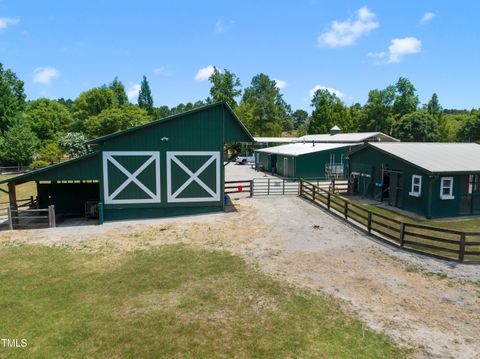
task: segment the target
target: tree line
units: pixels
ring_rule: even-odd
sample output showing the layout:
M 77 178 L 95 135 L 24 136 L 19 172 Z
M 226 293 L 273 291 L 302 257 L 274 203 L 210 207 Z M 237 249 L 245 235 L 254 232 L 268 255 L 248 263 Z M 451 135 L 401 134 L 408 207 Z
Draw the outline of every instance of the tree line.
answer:
M 0 165 L 32 164 L 36 168 L 82 155 L 86 153 L 85 141 L 218 101 L 224 101 L 231 107 L 254 136 L 297 136 L 308 134 L 328 133 L 330 128 L 337 124 L 344 132 L 363 132 L 380 131 L 406 141 L 480 141 L 480 110 L 465 110 L 443 109 L 435 92 L 427 104 L 421 105 L 414 85 L 406 78 L 401 77 L 395 84 L 382 89 L 370 90 L 366 104 L 355 103 L 348 106 L 335 94 L 323 89 L 316 90 L 310 102 L 311 113 L 301 109 L 293 110 L 285 100 L 275 81 L 263 73 L 254 76 L 248 86 L 243 89 L 240 79 L 232 71 L 215 68 L 210 78 L 210 96 L 194 103 L 180 104 L 174 107 L 163 106 L 155 107 L 148 80 L 144 75 L 136 103 L 130 103 L 123 84 L 117 77 L 110 83 L 84 91 L 75 99 L 51 99 L 43 98 L 27 101 L 23 83 L 11 69 L 5 69 L 0 62 Z

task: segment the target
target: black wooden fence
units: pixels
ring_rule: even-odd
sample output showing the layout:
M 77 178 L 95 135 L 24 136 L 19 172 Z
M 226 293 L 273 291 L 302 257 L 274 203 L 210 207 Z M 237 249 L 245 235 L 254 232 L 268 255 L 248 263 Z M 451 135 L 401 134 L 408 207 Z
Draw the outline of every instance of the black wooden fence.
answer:
M 444 259 L 455 260 L 462 262 L 480 263 L 480 232 L 468 232 L 403 222 L 369 210 L 338 195 L 305 180 L 300 180 L 300 196 L 309 200 L 360 229 L 377 238 L 399 247 L 412 251 Z

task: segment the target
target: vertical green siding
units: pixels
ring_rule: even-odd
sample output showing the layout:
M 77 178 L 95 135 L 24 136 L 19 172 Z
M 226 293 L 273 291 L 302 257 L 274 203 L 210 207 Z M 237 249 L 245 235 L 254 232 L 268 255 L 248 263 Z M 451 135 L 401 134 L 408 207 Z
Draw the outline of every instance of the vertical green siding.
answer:
M 452 217 L 462 215 L 466 215 L 469 213 L 461 213 L 460 207 L 461 205 L 462 193 L 466 187 L 466 181 L 468 181 L 468 175 L 450 174 L 433 174 L 371 147 L 367 147 L 359 151 L 350 155 L 349 162 L 350 167 L 349 172 L 367 173 L 371 176 L 367 181 L 369 182 L 368 190 L 364 195 L 373 199 L 372 184 L 374 167 L 384 165 L 389 169 L 403 172 L 403 202 L 399 208 L 424 216 L 433 218 Z M 442 177 L 453 177 L 453 199 L 442 199 L 440 195 L 440 185 Z M 418 197 L 410 195 L 413 175 L 420 175 L 422 179 L 421 195 Z M 429 200 L 429 186 L 431 186 L 431 197 Z

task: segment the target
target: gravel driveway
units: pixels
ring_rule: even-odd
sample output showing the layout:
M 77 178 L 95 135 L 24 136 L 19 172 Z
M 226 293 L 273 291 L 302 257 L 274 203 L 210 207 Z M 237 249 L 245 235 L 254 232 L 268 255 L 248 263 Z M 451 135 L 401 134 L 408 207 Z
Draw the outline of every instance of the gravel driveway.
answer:
M 414 348 L 416 357 L 456 358 L 479 358 L 480 351 L 480 268 L 472 265 L 459 265 L 405 252 L 376 242 L 308 202 L 296 197 L 257 197 L 234 200 L 236 210 L 225 213 L 175 218 L 108 223 L 100 226 L 69 227 L 26 231 L 0 232 L 0 245 L 35 244 L 64 247 L 70 250 L 101 252 L 109 254 L 172 243 L 186 243 L 214 249 L 223 249 L 239 254 L 268 273 L 298 286 L 334 296 L 342 302 L 344 310 L 363 320 L 371 328 L 384 332 L 399 343 Z

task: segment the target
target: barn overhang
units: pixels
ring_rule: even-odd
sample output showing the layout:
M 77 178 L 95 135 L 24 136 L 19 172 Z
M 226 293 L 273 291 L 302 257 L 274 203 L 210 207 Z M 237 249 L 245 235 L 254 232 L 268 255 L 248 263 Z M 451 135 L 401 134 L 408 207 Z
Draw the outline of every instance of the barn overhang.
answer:
M 98 181 L 100 178 L 100 161 L 98 152 L 93 152 L 86 155 L 70 160 L 43 168 L 0 181 L 0 184 L 11 183 L 18 185 L 26 182 L 35 181 L 74 181 L 87 180 Z

